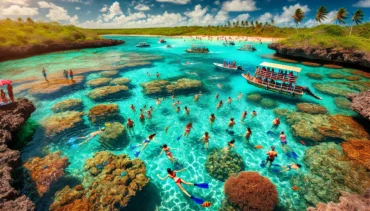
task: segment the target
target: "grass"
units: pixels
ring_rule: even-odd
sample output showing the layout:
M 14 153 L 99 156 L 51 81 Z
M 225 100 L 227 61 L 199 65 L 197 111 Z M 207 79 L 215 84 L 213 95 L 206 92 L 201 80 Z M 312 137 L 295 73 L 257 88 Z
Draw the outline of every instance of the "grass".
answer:
M 17 21 L 13 21 L 9 19 L 4 20 L 0 20 L 0 47 L 11 46 L 21 46 L 35 44 L 41 44 L 46 43 L 48 44 L 60 42 L 72 42 L 90 40 L 94 40 L 101 39 L 97 34 L 88 30 L 79 28 L 71 25 L 63 26 L 59 24 L 54 22 L 46 23 L 42 22 L 24 21 L 21 22 Z

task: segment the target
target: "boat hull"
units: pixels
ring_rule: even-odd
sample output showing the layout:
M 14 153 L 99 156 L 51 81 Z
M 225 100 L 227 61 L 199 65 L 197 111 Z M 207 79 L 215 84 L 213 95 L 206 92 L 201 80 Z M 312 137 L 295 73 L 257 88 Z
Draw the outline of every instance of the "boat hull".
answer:
M 210 52 L 206 51 L 208 52 L 198 52 L 196 51 L 184 50 L 188 53 L 193 53 L 202 54 L 206 54 Z
M 142 46 L 137 45 L 136 47 L 142 48 L 149 47 L 150 47 L 150 45 Z
M 224 67 L 223 64 L 217 63 L 213 63 L 216 68 L 222 70 L 231 72 L 236 73 L 242 73 L 243 71 L 237 68 L 232 68 Z

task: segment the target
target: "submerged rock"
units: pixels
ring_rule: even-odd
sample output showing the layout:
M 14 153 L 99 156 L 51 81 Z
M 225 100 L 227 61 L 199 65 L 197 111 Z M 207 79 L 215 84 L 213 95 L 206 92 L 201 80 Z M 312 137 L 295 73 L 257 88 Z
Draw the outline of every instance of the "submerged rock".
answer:
M 112 77 L 117 75 L 120 73 L 116 70 L 109 70 L 111 71 L 106 71 L 100 72 L 100 76 L 101 75 L 104 77 Z
M 88 117 L 91 123 L 102 124 L 106 122 L 108 122 L 118 118 L 119 116 L 119 109 L 117 105 L 115 104 L 100 104 L 102 105 L 97 105 L 93 107 L 89 110 Z
M 312 79 L 320 80 L 324 77 L 322 75 L 313 73 L 306 73 L 306 76 Z
M 319 63 L 312 62 L 308 62 L 302 61 L 304 62 L 300 62 L 304 65 L 314 67 L 318 67 L 322 65 Z
M 87 83 L 90 87 L 94 87 L 94 88 L 96 87 L 108 85 L 112 79 L 110 78 L 97 78 L 99 79 L 94 79 L 87 82 Z
M 288 110 L 290 109 L 283 108 L 278 108 L 274 109 L 274 112 L 277 116 L 282 117 L 287 117 L 290 113 L 291 115 L 291 111 Z
M 125 85 L 131 82 L 132 81 L 128 78 L 115 78 L 117 79 L 112 79 L 114 80 L 110 81 L 110 85 Z
M 261 100 L 262 100 L 262 96 L 260 94 L 250 93 L 252 94 L 248 94 L 247 97 L 247 101 L 258 102 Z
M 95 154 L 93 158 L 87 159 L 85 163 L 84 170 L 86 174 L 84 177 L 82 186 L 79 185 L 72 189 L 68 186 L 56 193 L 55 199 L 53 203 L 50 207 L 50 211 L 63 210 L 118 210 L 121 208 L 126 207 L 132 198 L 137 192 L 142 190 L 149 182 L 149 179 L 146 175 L 146 168 L 144 163 L 138 159 L 130 160 L 129 156 L 122 154 L 117 156 L 107 151 L 103 151 Z
M 350 139 L 346 142 L 341 143 L 341 146 L 345 155 L 350 159 L 360 164 L 365 166 L 369 171 L 370 169 L 370 140 L 362 140 Z
M 345 96 L 352 93 L 355 93 L 356 91 L 340 85 L 339 83 L 315 83 L 313 84 L 314 88 L 323 93 L 326 94 L 333 96 Z
M 123 125 L 117 122 L 111 122 L 109 127 L 105 127 L 105 131 L 100 135 L 99 140 L 99 141 L 103 147 L 104 146 L 107 148 L 118 148 L 116 147 L 122 148 L 128 145 L 129 140 L 125 138 L 126 133 L 125 128 Z
M 362 79 L 360 76 L 346 76 L 346 78 L 345 76 L 346 80 L 353 81 L 358 81 Z
M 36 185 L 37 191 L 40 196 L 41 196 L 48 191 L 52 183 L 56 181 L 64 175 L 64 170 L 69 164 L 67 157 L 61 157 L 61 153 L 60 151 L 52 153 L 43 158 L 36 157 L 29 160 L 23 165 L 30 173 L 32 180 Z
M 346 76 L 342 74 L 338 73 L 331 73 L 327 75 L 329 78 L 334 79 L 344 79 Z
M 88 93 L 89 98 L 90 98 L 93 100 L 102 100 L 108 98 L 112 98 L 117 97 L 117 96 L 122 94 L 126 94 L 128 91 L 129 90 L 127 86 L 120 85 L 118 86 L 105 86 L 93 89 L 93 90 Z
M 259 103 L 262 107 L 267 108 L 274 108 L 278 106 L 278 104 L 275 100 L 267 98 L 263 98 Z
M 370 91 L 366 91 L 366 92 L 359 93 L 357 94 L 353 94 L 347 95 L 347 98 L 352 101 L 351 105 L 351 109 L 355 111 L 365 118 L 369 120 L 370 120 Z
M 350 103 L 351 105 L 350 101 L 343 97 L 337 97 L 333 99 L 335 100 L 334 101 L 336 105 L 336 106 L 342 109 L 349 109 L 350 107 Z
M 83 124 L 83 121 L 82 116 L 85 114 L 82 112 L 72 111 L 68 111 L 66 112 L 58 113 L 51 116 L 47 117 L 42 120 L 41 121 L 41 126 L 43 126 L 45 130 L 46 136 L 54 136 L 59 134 L 65 131 L 73 128 Z
M 235 152 L 233 151 L 226 151 L 222 149 L 215 149 L 208 155 L 207 160 L 205 166 L 207 171 L 212 177 L 221 181 L 225 181 L 231 174 L 233 174 L 241 172 L 244 168 L 244 164 L 241 156 Z
M 329 111 L 324 107 L 316 104 L 306 103 L 298 103 L 296 106 L 298 111 L 313 114 L 325 114 Z
M 194 91 L 200 91 L 202 87 L 203 86 L 201 81 L 192 79 L 184 78 L 183 78 L 176 81 L 172 82 L 165 80 L 156 80 L 144 83 L 142 85 L 144 88 L 144 93 L 148 95 L 158 94 L 162 95 L 175 94 L 180 94 L 185 92 Z
M 51 78 L 47 80 L 49 81 L 43 81 L 39 83 L 32 86 L 29 91 L 29 94 L 38 96 L 43 95 L 41 96 L 52 94 L 62 93 L 63 91 L 67 91 L 66 89 L 74 86 L 80 84 L 84 80 L 84 76 L 75 76 L 73 81 L 65 79 L 66 78 Z
M 59 112 L 70 111 L 74 110 L 77 111 L 81 111 L 83 107 L 83 103 L 82 100 L 78 99 L 68 99 L 57 103 L 52 106 L 52 110 L 57 113 Z

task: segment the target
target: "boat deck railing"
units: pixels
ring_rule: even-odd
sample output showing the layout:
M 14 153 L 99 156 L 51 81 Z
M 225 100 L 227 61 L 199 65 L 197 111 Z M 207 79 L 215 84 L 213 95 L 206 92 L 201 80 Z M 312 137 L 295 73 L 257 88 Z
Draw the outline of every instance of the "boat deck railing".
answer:
M 269 89 L 271 88 L 272 89 L 279 90 L 277 91 L 293 92 L 297 94 L 302 94 L 303 92 L 303 87 L 299 86 L 287 86 L 286 84 L 282 83 L 274 83 L 263 81 L 254 77 L 250 76 L 247 75 L 249 74 L 243 74 L 243 77 L 247 79 L 247 80 L 257 84 L 259 84 Z
M 270 71 L 257 70 L 255 73 L 256 76 L 260 76 L 265 78 L 269 78 L 275 80 L 279 80 L 284 82 L 295 83 L 297 78 L 296 76 L 291 76 L 280 73 L 277 73 Z

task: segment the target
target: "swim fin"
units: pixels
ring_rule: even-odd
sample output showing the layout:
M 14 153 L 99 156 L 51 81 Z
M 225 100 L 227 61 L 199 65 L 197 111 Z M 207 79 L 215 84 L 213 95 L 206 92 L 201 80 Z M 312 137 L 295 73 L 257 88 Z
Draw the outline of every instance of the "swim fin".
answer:
M 260 166 L 260 167 L 264 168 L 265 166 L 265 162 L 266 161 L 262 160 Z
M 196 203 L 202 205 L 204 202 L 204 200 L 197 198 L 193 196 L 189 197 Z
M 73 144 L 71 148 L 74 149 L 78 148 L 80 146 L 77 144 Z
M 68 142 L 68 143 L 72 143 L 76 141 L 77 139 L 77 137 L 73 137 L 69 139 Z
M 273 132 L 269 130 L 268 132 L 267 130 L 267 135 L 274 135 L 274 133 Z
M 208 189 L 209 187 L 208 183 L 194 183 L 194 186 L 201 188 Z
M 272 166 L 280 167 L 280 165 L 278 164 L 272 164 Z
M 294 159 L 297 159 L 298 157 L 298 155 L 293 151 L 291 151 L 291 154 Z
M 177 139 L 177 141 L 179 141 L 183 135 L 180 135 Z
M 140 151 L 137 151 L 134 155 L 135 157 L 139 157 L 140 153 Z
M 272 169 L 270 170 L 274 173 L 280 173 L 280 170 L 278 169 Z

